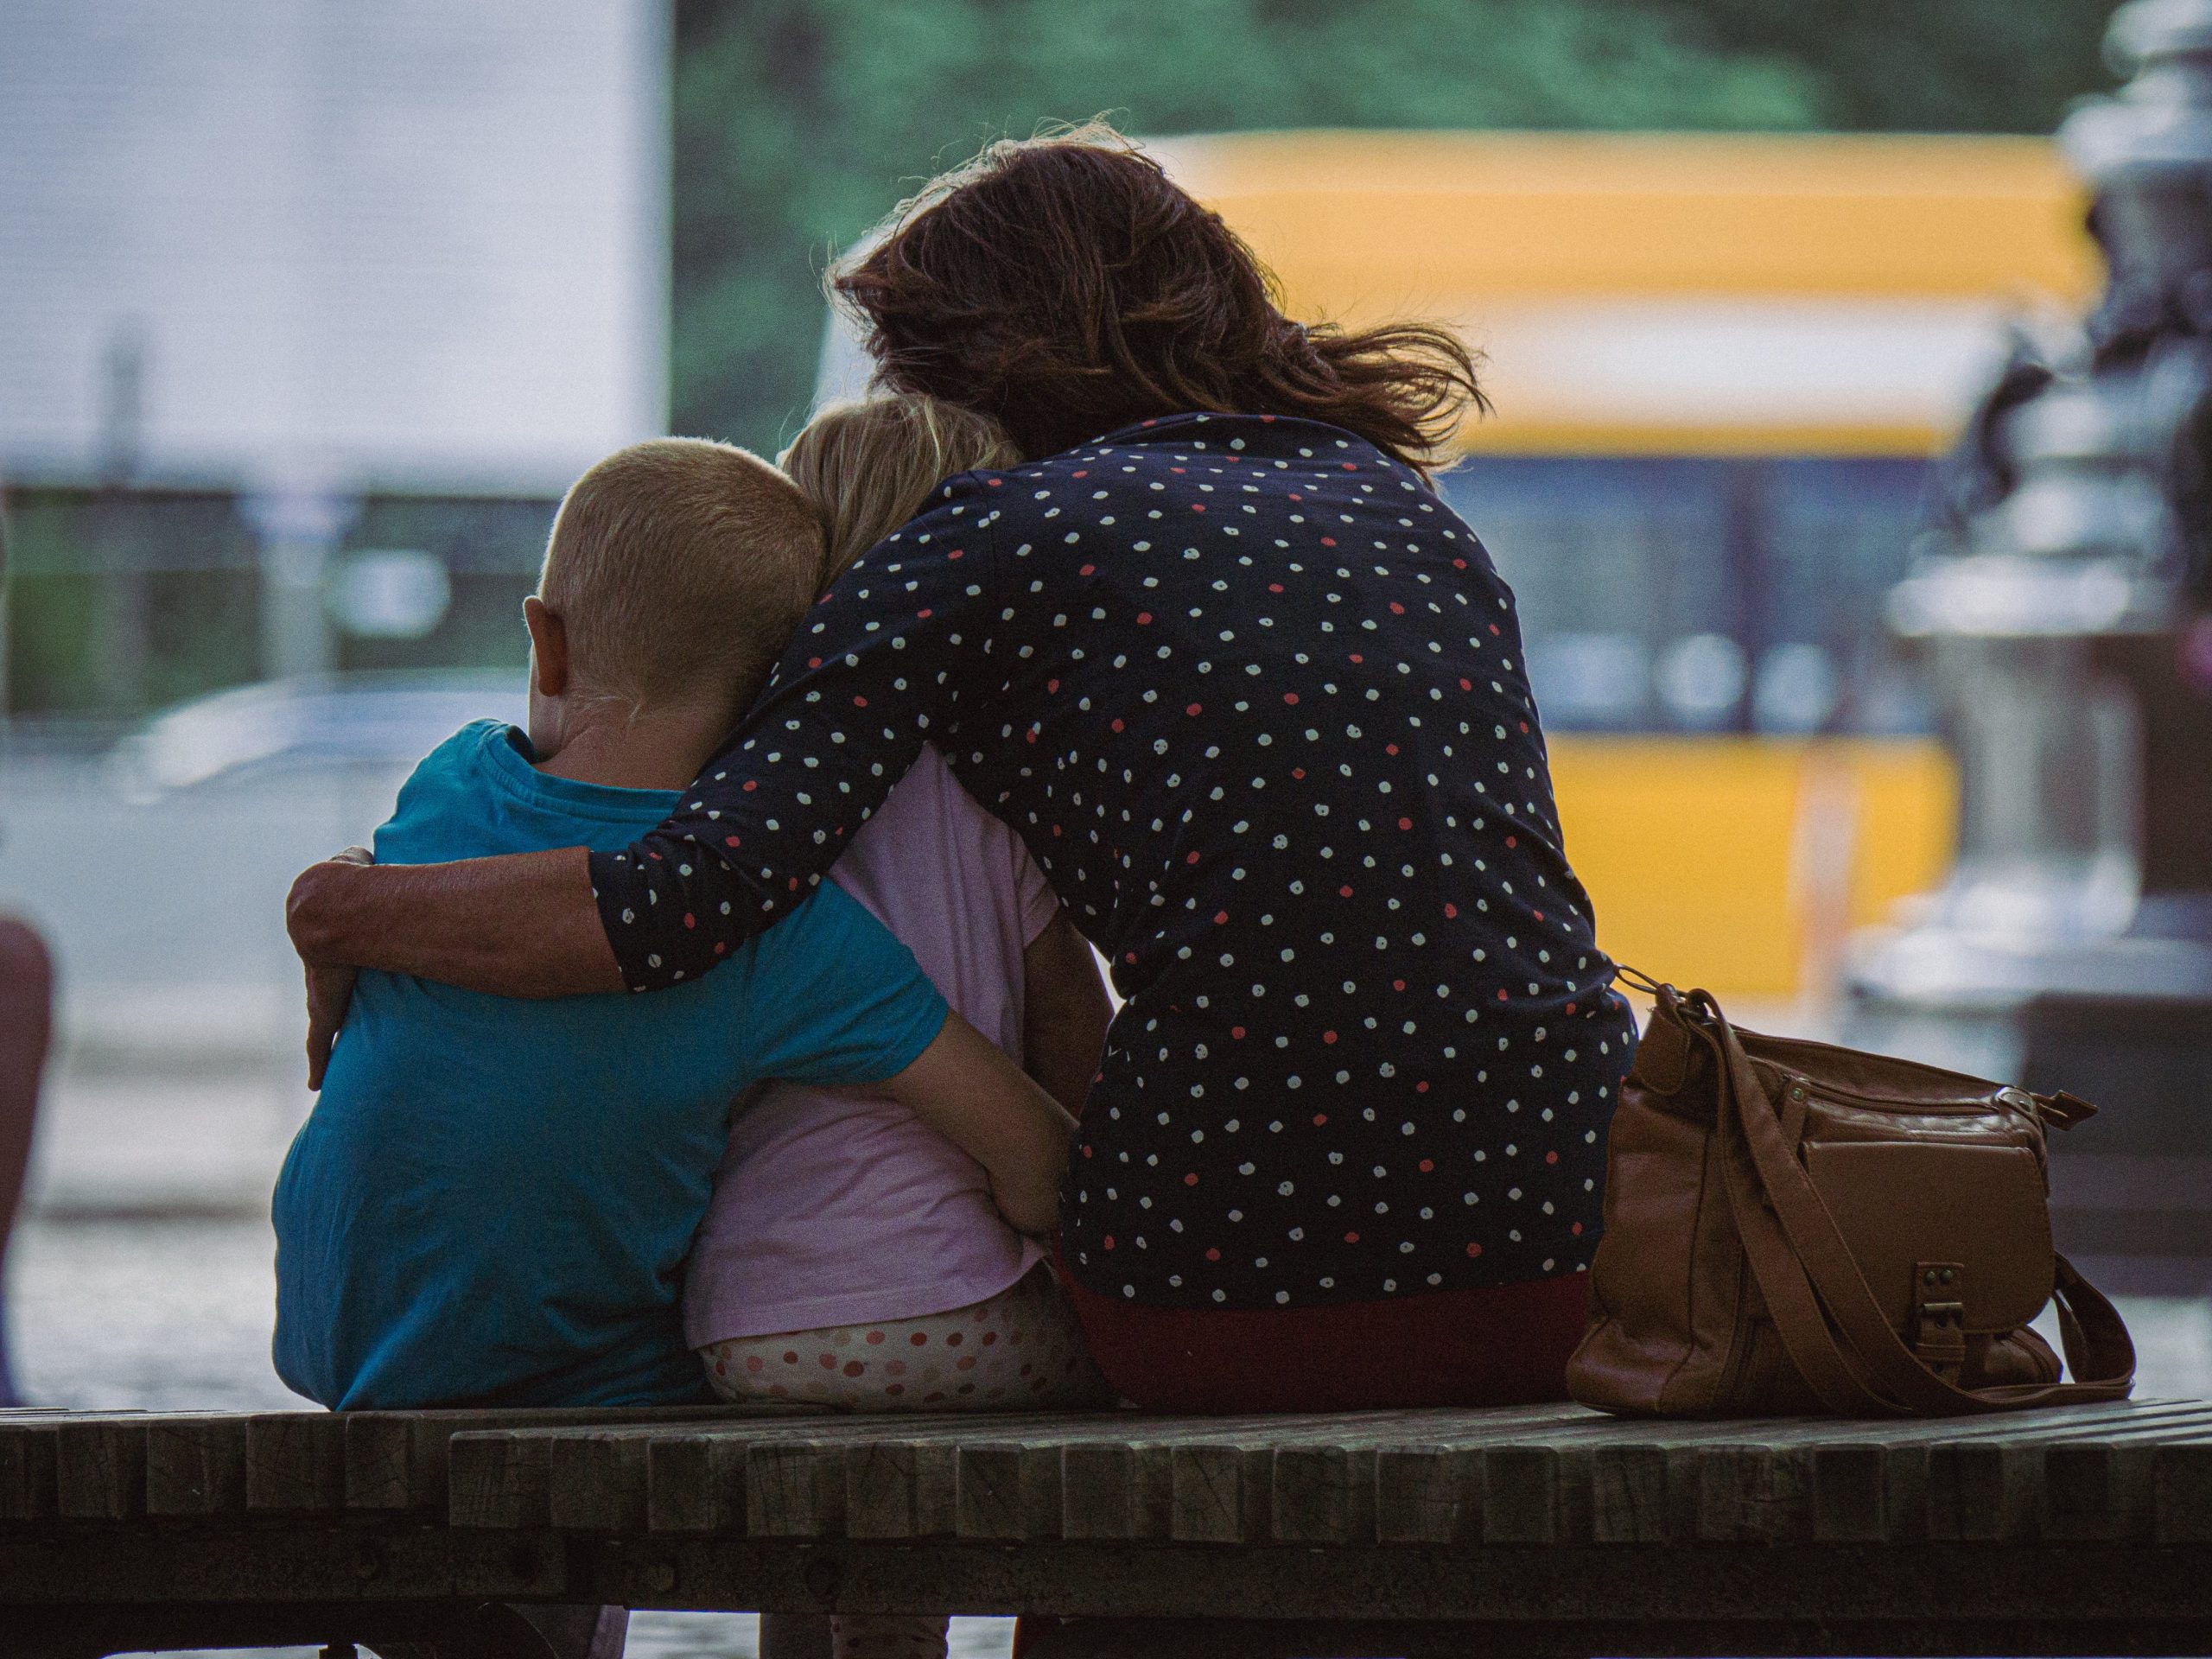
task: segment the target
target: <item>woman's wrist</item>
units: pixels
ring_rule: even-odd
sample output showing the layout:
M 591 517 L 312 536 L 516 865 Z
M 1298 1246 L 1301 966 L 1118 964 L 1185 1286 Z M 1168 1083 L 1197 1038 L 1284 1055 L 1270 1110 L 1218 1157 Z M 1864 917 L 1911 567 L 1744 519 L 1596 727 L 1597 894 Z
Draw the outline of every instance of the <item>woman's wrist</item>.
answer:
M 352 885 L 365 875 L 372 880 L 378 873 L 373 867 L 336 857 L 308 867 L 294 880 L 286 901 L 286 928 L 292 944 L 303 963 L 309 967 L 361 966 L 361 957 L 351 949 L 352 926 L 358 907 L 359 887 Z

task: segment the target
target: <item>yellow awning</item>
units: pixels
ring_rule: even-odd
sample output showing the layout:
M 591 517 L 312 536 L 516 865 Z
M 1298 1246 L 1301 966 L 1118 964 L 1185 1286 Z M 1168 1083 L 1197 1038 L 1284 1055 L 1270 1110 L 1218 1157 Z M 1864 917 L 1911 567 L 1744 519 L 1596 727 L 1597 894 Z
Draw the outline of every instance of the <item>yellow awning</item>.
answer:
M 2098 289 L 2101 265 L 2082 227 L 2085 197 L 2047 140 L 2005 137 L 1300 132 L 1176 139 L 1152 146 L 1180 180 L 1222 213 L 1278 275 L 1293 315 L 1357 324 L 1406 315 L 1448 321 L 1487 353 L 1497 416 L 1463 435 L 1471 447 L 1529 452 L 1915 453 L 1943 442 L 1995 362 L 2006 320 L 2033 310 L 2077 310 Z

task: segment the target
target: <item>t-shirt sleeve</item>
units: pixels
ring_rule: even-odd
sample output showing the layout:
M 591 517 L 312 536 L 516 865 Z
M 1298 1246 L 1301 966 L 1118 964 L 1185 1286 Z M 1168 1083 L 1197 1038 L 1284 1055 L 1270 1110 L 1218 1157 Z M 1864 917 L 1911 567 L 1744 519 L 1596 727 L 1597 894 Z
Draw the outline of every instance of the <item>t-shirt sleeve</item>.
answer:
M 830 1086 L 877 1083 L 906 1069 L 939 1033 L 949 1007 L 907 948 L 865 908 L 834 884 L 826 884 L 760 938 L 752 974 L 757 990 L 742 1037 L 758 1076 Z
M 760 699 L 664 823 L 627 849 L 591 855 L 592 886 L 606 933 L 632 990 L 657 989 L 709 971 L 738 944 L 772 926 L 811 892 L 934 732 L 1000 690 L 1003 677 L 991 658 L 995 593 L 991 474 L 969 474 L 950 480 L 938 505 L 862 556 L 831 588 L 801 626 Z

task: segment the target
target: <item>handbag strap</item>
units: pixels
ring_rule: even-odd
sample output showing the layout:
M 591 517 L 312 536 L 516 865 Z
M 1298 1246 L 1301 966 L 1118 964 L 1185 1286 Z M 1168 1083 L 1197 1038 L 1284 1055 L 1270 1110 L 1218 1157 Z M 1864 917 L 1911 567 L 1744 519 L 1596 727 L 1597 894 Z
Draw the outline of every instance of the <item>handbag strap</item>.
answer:
M 1705 1017 L 1683 1021 L 1713 1049 L 1719 1077 L 1719 1125 L 1726 1185 L 1739 1236 L 1783 1344 L 1822 1406 L 1840 1414 L 1957 1414 L 2126 1398 L 2133 1385 L 2135 1356 L 2124 1323 L 2110 1303 L 2062 1256 L 2056 1257 L 2055 1294 L 2071 1382 L 1960 1389 L 1923 1363 L 1891 1327 L 1832 1214 L 1783 1133 L 1780 1121 L 1736 1033 L 1710 995 L 1694 991 L 1688 999 Z

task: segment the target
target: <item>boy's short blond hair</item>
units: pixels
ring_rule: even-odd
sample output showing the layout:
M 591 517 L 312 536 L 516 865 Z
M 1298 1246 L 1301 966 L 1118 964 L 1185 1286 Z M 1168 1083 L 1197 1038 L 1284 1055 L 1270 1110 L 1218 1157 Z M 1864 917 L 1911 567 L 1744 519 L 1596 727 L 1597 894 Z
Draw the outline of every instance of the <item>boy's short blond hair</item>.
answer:
M 826 530 L 827 554 L 821 582 L 827 587 L 855 559 L 921 511 L 939 482 L 963 471 L 1012 466 L 1021 458 L 1002 429 L 988 416 L 925 396 L 885 392 L 818 412 L 779 461 L 819 513 Z
M 808 500 L 784 474 L 757 455 L 727 443 L 668 437 L 632 445 L 594 464 L 568 491 L 553 526 L 541 575 L 540 598 L 566 625 L 573 678 L 579 694 L 627 701 L 638 713 L 672 703 L 691 706 L 721 699 L 734 709 L 750 703 L 820 588 L 823 545 L 822 523 Z

